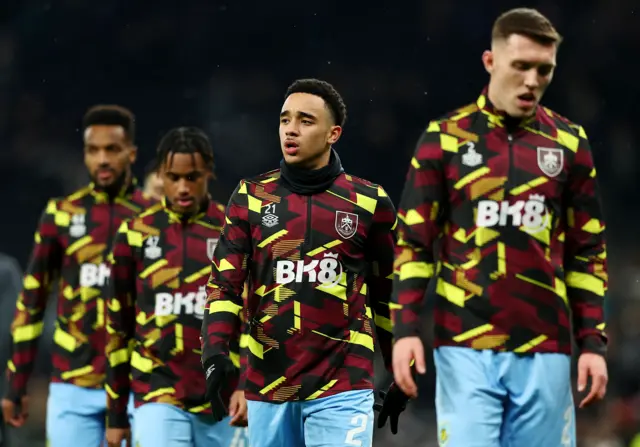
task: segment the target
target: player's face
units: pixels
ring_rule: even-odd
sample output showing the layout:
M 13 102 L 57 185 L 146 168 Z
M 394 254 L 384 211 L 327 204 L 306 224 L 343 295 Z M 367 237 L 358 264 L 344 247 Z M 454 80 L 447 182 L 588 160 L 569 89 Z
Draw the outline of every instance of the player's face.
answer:
M 315 95 L 304 93 L 293 93 L 286 99 L 281 110 L 279 132 L 281 148 L 285 162 L 309 169 L 317 169 L 327 164 L 330 156 L 330 148 L 340 137 L 342 130 L 340 126 L 335 125 L 333 118 L 323 99 Z
M 208 193 L 208 181 L 212 175 L 200 153 L 169 153 L 168 157 L 161 166 L 160 173 L 164 188 L 164 194 L 170 202 L 172 209 L 179 213 L 193 214 L 198 210 Z
M 525 36 L 514 34 L 507 39 L 494 42 L 491 51 L 486 51 L 483 55 L 483 62 L 491 77 L 489 86 L 490 98 L 494 105 L 511 116 L 519 118 L 533 114 L 547 87 L 551 82 L 556 64 L 557 45 L 543 45 Z
M 110 125 L 94 125 L 87 128 L 84 134 L 84 156 L 85 164 L 94 183 L 101 188 L 107 188 L 120 185 L 122 181 L 130 172 L 131 164 L 136 160 L 136 148 L 127 140 L 125 131 L 122 126 Z
M 145 183 L 144 188 L 145 193 L 158 201 L 163 195 L 164 191 L 163 182 L 161 176 L 154 172 L 147 176 Z

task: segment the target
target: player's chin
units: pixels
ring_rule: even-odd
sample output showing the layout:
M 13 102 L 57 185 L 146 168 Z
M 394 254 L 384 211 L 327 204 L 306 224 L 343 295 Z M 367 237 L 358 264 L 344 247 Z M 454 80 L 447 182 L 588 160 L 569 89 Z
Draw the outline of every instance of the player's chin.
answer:
M 293 154 L 283 151 L 283 157 L 286 163 L 292 165 L 298 165 L 303 163 L 305 159 L 300 153 L 299 151 Z
M 115 179 L 112 179 L 104 181 L 103 180 L 95 179 L 94 182 L 98 187 L 105 189 L 107 189 L 111 187 L 115 184 Z

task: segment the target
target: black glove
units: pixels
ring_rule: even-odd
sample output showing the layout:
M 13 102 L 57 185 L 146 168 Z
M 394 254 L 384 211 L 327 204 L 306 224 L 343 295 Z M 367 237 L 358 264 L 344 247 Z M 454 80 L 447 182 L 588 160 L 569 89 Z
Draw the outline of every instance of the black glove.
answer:
M 382 403 L 374 403 L 374 410 L 379 412 L 378 421 L 377 425 L 379 429 L 384 427 L 388 418 L 390 419 L 390 423 L 391 431 L 394 435 L 397 434 L 399 417 L 401 413 L 405 410 L 409 399 L 395 383 L 392 383 L 389 387 L 387 391 L 380 391 L 379 395 L 382 400 Z
M 206 390 L 205 397 L 207 401 L 211 403 L 212 415 L 218 423 L 228 415 L 228 409 L 221 396 L 220 391 L 226 388 L 230 375 L 234 372 L 234 367 L 229 357 L 221 355 L 215 355 L 206 360 L 203 366 L 205 372 L 206 384 Z

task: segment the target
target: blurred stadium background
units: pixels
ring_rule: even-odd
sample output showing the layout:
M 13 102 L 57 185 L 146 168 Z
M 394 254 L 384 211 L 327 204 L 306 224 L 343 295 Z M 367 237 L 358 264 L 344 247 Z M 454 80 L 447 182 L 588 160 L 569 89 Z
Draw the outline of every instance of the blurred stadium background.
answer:
M 67 194 L 87 181 L 82 162 L 80 120 L 88 106 L 98 103 L 117 103 L 131 108 L 137 116 L 139 156 L 138 175 L 153 156 L 159 137 L 172 126 L 187 124 L 206 128 L 215 143 L 218 172 L 213 194 L 224 202 L 240 178 L 277 167 L 280 158 L 276 126 L 283 93 L 290 82 L 299 77 L 320 77 L 334 84 L 347 101 L 349 116 L 345 135 L 337 147 L 347 171 L 384 185 L 394 200 L 398 200 L 414 144 L 429 119 L 474 100 L 487 80 L 479 58 L 488 43 L 492 21 L 503 10 L 517 6 L 533 6 L 549 16 L 566 39 L 560 50 L 558 71 L 544 103 L 586 127 L 594 148 L 609 229 L 610 293 L 606 304 L 611 342 L 609 362 L 611 379 L 607 401 L 594 409 L 579 411 L 580 447 L 628 447 L 639 430 L 640 385 L 640 242 L 637 229 L 640 216 L 637 105 L 640 44 L 640 5 L 637 0 L 493 1 L 333 1 L 308 3 L 206 0 L 135 2 L 120 0 L 2 0 L 0 7 L 0 174 L 2 201 L 0 241 L 0 335 L 3 368 L 20 273 L 25 267 L 39 213 L 49 197 Z M 434 377 L 424 377 L 420 399 L 403 415 L 398 436 L 378 432 L 373 446 L 437 446 L 433 410 Z M 38 371 L 30 387 L 32 399 L 29 426 L 14 434 L 14 446 L 44 447 L 44 421 L 52 314 L 44 337 Z

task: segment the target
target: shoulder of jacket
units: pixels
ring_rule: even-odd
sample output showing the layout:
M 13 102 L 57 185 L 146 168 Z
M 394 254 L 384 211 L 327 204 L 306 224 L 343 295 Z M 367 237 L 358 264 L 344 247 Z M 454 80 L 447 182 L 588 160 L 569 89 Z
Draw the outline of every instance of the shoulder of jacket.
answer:
M 149 206 L 155 204 L 157 201 L 143 190 L 144 189 L 139 188 L 135 188 L 130 196 L 130 200 L 136 204 Z
M 579 138 L 587 138 L 586 133 L 583 127 L 562 115 L 544 106 L 541 106 L 542 115 L 540 119 L 544 120 L 548 119 L 551 126 L 556 129 L 562 131 Z
M 468 118 L 478 113 L 480 113 L 480 109 L 477 103 L 474 102 L 455 109 L 437 118 L 430 121 L 429 123 L 429 127 L 435 127 L 439 128 L 441 124 L 455 122 L 457 122 L 465 118 Z
M 93 200 L 89 201 L 83 200 L 91 196 L 91 191 L 94 189 L 89 185 L 81 188 L 64 197 L 53 198 L 49 200 L 47 207 L 48 212 L 52 212 L 59 211 L 71 214 L 82 214 L 86 213 L 86 206 L 92 206 Z
M 340 185 L 343 186 L 350 186 L 357 193 L 376 200 L 390 199 L 385 189 L 380 185 L 357 176 L 345 173 L 342 176 L 346 185 Z
M 87 185 L 82 187 L 67 195 L 56 199 L 59 204 L 65 202 L 72 205 L 79 205 L 80 201 L 84 198 L 91 195 L 93 189 L 91 185 Z
M 162 211 L 164 207 L 161 202 L 157 202 L 146 208 L 136 215 L 129 220 L 141 219 L 143 220 L 149 218 Z
M 218 201 L 212 200 L 207 211 L 207 216 L 211 218 L 221 219 L 224 222 L 226 207 Z
M 269 183 L 278 180 L 280 177 L 280 169 L 276 169 L 251 177 L 243 179 L 240 183 L 251 184 L 256 185 Z

